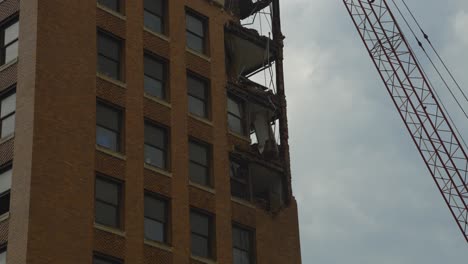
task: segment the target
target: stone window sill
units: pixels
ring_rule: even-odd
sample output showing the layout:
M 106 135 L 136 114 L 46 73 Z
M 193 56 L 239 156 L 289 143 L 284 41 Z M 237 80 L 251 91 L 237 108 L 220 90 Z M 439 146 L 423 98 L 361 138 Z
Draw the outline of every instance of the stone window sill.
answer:
M 191 181 L 189 181 L 189 186 L 191 186 L 201 190 L 212 194 L 216 194 L 216 190 L 210 187 L 201 185 L 193 182 Z
M 191 254 L 191 259 L 200 262 L 207 264 L 216 264 L 217 262 L 213 260 L 205 258 L 192 255 Z
M 144 96 L 146 98 L 161 105 L 171 109 L 172 107 L 172 105 L 168 102 L 153 96 L 149 95 L 145 93 Z
M 213 126 L 212 120 L 211 122 L 210 120 L 194 115 L 190 113 L 189 112 L 189 117 L 190 117 L 207 125 L 212 126 Z
M 120 153 L 115 152 L 111 150 L 105 148 L 98 145 L 96 145 L 96 150 L 103 153 L 108 155 L 125 161 L 126 160 L 126 156 Z
M 96 74 L 98 78 L 99 78 L 105 81 L 113 84 L 121 88 L 126 89 L 127 87 L 126 83 L 123 82 L 112 78 L 105 75 L 97 72 Z
M 8 212 L 4 213 L 4 214 L 0 216 L 0 222 L 3 222 L 9 219 L 10 215 L 10 214 L 11 213 Z
M 94 223 L 94 228 L 98 230 L 113 234 L 123 237 L 125 237 L 126 236 L 124 231 L 110 227 L 106 226 L 96 223 Z
M 146 27 L 144 27 L 144 31 L 149 33 L 150 34 L 159 38 L 164 41 L 169 42 L 170 42 L 170 38 L 166 35 L 156 32 L 155 32 L 150 29 Z
M 187 47 L 186 46 L 186 51 L 204 60 L 208 62 L 211 62 L 211 58 L 210 57 L 206 55 L 193 50 Z
M 97 7 L 102 10 L 125 21 L 127 17 L 122 14 L 117 12 L 97 3 Z
M 144 163 L 144 168 L 148 170 L 152 171 L 167 177 L 172 178 L 172 173 L 161 169 L 146 163 Z
M 18 62 L 18 58 L 15 58 L 15 59 L 1 66 L 0 67 L 0 72 L 4 71 L 5 70 L 11 66 L 17 63 Z
M 145 239 L 144 242 L 144 244 L 149 246 L 157 248 L 165 251 L 172 252 L 173 252 L 173 247 L 169 246 L 169 245 L 154 241 Z

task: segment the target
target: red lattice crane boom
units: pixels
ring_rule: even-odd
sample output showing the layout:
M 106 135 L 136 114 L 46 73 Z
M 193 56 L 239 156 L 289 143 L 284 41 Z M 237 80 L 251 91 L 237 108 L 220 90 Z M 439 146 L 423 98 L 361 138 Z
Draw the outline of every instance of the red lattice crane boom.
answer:
M 438 101 L 433 89 L 430 84 L 416 58 L 386 0 L 343 0 L 346 7 L 377 69 L 415 144 L 428 168 L 464 237 L 468 243 L 468 158 L 467 153 Z

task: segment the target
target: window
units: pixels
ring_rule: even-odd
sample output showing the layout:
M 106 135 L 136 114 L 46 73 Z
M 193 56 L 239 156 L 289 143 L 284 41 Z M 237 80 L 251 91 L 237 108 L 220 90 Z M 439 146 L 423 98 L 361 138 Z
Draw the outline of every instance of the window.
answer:
M 202 53 L 206 53 L 206 18 L 203 18 L 190 12 L 186 12 L 186 29 L 187 47 L 197 52 Z
M 93 264 L 121 264 L 122 262 L 116 259 L 115 258 L 102 256 L 101 255 L 99 256 L 94 256 L 93 259 Z
M 167 243 L 168 239 L 167 232 L 167 222 L 168 210 L 167 201 L 156 197 L 152 195 L 146 194 L 144 200 L 144 214 L 145 216 L 144 221 L 144 225 L 145 239 L 165 243 Z
M 102 32 L 98 32 L 98 66 L 97 64 L 98 72 L 100 73 L 117 80 L 121 80 L 121 57 L 122 45 L 121 40 L 108 34 Z
M 116 12 L 120 12 L 121 5 L 120 2 L 122 0 L 98 0 L 98 2 L 99 4 L 108 8 Z
M 245 125 L 244 116 L 244 109 L 243 104 L 242 102 L 231 97 L 228 97 L 228 103 L 227 107 L 228 111 L 228 124 L 229 128 L 231 131 L 241 135 L 245 135 L 246 133 L 244 123 Z
M 230 163 L 230 169 L 231 195 L 235 197 L 247 200 L 250 200 L 251 195 L 250 186 L 250 182 L 247 164 L 244 162 L 231 158 Z
M 145 122 L 145 145 L 144 147 L 145 163 L 163 169 L 167 169 L 167 134 L 165 129 L 150 124 Z
M 191 234 L 191 247 L 192 255 L 207 258 L 212 258 L 212 242 L 212 235 L 213 229 L 211 216 L 192 210 L 190 214 Z
M 11 166 L 10 166 L 5 169 L 3 169 L 0 173 L 0 215 L 2 215 L 8 212 L 9 212 L 10 206 L 10 193 L 12 177 L 12 171 Z
M 166 97 L 166 64 L 156 59 L 148 54 L 145 54 L 144 59 L 144 89 L 145 93 L 151 96 L 163 99 L 167 98 Z
M 0 264 L 6 264 L 6 248 L 2 248 L 1 250 L 0 248 Z
M 0 113 L 0 120 L 1 138 L 4 138 L 14 133 L 15 125 L 15 121 L 16 99 L 16 94 L 15 92 L 11 93 L 11 92 L 6 94 L 1 100 Z
M 207 186 L 211 186 L 210 175 L 210 171 L 209 158 L 210 160 L 209 148 L 205 145 L 204 145 L 191 141 L 189 143 L 189 170 L 190 180 L 195 183 Z
M 122 115 L 120 110 L 111 107 L 101 103 L 97 103 L 97 116 L 96 139 L 96 144 L 100 146 L 116 152 L 120 151 L 121 139 Z
M 1 44 L 2 44 L 1 48 L 0 65 L 3 65 L 12 61 L 18 57 L 18 48 L 19 26 L 19 22 L 18 17 L 12 21 L 8 23 L 0 29 L 1 31 Z
M 190 75 L 189 74 L 187 78 L 188 94 L 188 104 L 189 112 L 199 117 L 208 118 L 208 85 L 206 81 L 200 79 Z
M 241 228 L 237 226 L 233 226 L 232 234 L 233 246 L 233 264 L 250 264 L 254 263 L 253 244 L 253 232 L 246 229 Z
M 144 26 L 154 32 L 160 33 L 164 33 L 165 29 L 165 0 L 144 0 Z
M 120 228 L 121 206 L 121 185 L 119 182 L 115 181 L 102 177 L 96 177 L 95 188 L 95 221 L 96 223 L 115 228 Z

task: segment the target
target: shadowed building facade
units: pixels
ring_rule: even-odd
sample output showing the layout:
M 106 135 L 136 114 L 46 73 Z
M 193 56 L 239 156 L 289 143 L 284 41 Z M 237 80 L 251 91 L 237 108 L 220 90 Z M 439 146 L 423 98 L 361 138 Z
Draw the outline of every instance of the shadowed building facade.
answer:
M 0 2 L 0 194 L 0 263 L 18 264 L 89 263 L 102 264 L 133 263 L 301 263 L 297 207 L 291 188 L 286 109 L 282 71 L 282 37 L 280 29 L 278 1 L 136 0 L 5 0 Z M 266 8 L 272 10 L 273 34 L 271 39 L 241 25 L 242 20 Z M 275 91 L 248 79 L 252 73 L 270 68 L 275 63 Z

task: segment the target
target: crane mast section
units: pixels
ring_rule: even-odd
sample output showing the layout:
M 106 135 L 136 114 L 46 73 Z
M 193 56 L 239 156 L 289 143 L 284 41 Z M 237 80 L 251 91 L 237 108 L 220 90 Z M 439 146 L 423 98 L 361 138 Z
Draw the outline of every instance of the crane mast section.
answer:
M 379 73 L 415 144 L 427 166 L 442 195 L 465 238 L 468 243 L 468 177 L 468 158 L 466 152 L 440 105 L 424 73 L 412 51 L 386 1 L 382 0 L 371 1 L 367 0 L 343 0 L 346 7 Z

